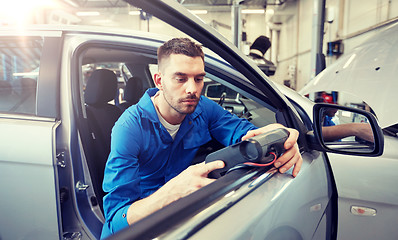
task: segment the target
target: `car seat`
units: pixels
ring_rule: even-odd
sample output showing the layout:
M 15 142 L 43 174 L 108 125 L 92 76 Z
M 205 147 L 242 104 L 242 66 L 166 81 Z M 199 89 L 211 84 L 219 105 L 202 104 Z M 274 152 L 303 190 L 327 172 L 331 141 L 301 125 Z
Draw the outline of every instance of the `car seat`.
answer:
M 117 77 L 114 72 L 106 69 L 97 69 L 92 73 L 87 82 L 84 94 L 87 116 L 87 122 L 91 135 L 92 141 L 87 160 L 94 190 L 99 205 L 102 211 L 102 199 L 105 194 L 102 189 L 102 181 L 103 181 L 105 165 L 110 152 L 111 138 L 111 132 L 115 123 L 120 116 L 122 112 L 117 106 L 108 103 L 117 97 Z
M 121 110 L 123 111 L 132 105 L 137 104 L 140 99 L 143 95 L 145 91 L 144 92 L 143 84 L 141 78 L 137 77 L 133 77 L 129 78 L 126 84 L 124 91 L 124 100 L 126 101 L 118 105 Z

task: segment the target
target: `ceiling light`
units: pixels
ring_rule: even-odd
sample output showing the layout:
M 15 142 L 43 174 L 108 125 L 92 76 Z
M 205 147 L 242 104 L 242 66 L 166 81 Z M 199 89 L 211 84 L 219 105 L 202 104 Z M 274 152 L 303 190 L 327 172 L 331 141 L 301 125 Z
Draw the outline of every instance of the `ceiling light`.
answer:
M 129 13 L 127 14 L 131 15 L 136 16 L 140 15 L 140 11 L 139 10 L 135 10 L 133 11 L 129 11 Z
M 38 76 L 39 74 L 39 72 L 24 72 L 20 73 L 13 73 L 13 76 L 17 77 L 20 76 Z
M 264 9 L 244 9 L 240 12 L 243 14 L 263 14 L 265 13 Z
M 196 15 L 203 15 L 208 13 L 208 11 L 206 10 L 189 10 L 190 12 Z
M 99 16 L 100 14 L 99 12 L 93 11 L 89 11 L 85 12 L 76 12 L 76 15 L 79 16 Z

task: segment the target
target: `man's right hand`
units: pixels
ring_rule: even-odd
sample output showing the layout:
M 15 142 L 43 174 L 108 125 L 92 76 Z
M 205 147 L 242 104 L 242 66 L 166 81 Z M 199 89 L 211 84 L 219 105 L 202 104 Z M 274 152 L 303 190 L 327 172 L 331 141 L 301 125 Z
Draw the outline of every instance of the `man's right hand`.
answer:
M 207 178 L 208 174 L 214 170 L 219 169 L 224 167 L 224 161 L 215 161 L 206 164 L 203 162 L 189 167 L 177 176 L 172 179 L 163 186 L 159 191 L 160 192 L 167 197 L 168 201 L 164 203 L 166 205 L 174 201 L 186 196 L 195 191 L 215 181 L 215 179 L 211 179 Z
M 170 180 L 166 184 L 151 195 L 146 198 L 134 202 L 129 208 L 127 212 L 127 220 L 130 225 L 171 203 L 194 192 L 199 189 L 215 181 L 216 180 L 207 178 L 208 174 L 214 170 L 223 168 L 225 164 L 221 161 L 214 161 L 207 164 L 203 162 L 189 167 L 178 175 Z

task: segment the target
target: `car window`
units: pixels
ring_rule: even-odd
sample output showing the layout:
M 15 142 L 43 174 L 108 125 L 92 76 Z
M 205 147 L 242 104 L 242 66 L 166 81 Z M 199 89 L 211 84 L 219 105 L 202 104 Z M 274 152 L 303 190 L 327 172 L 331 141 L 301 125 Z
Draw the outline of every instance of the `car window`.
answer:
M 121 76 L 125 78 L 126 79 L 128 79 L 134 76 L 132 74 L 126 65 L 124 63 L 121 67 Z
M 1 56 L 0 65 L 0 111 L 12 113 L 35 114 L 36 112 L 36 94 L 40 65 L 40 60 L 42 52 L 43 40 L 42 38 L 30 38 L 25 36 L 23 40 L 18 37 L 13 38 L 3 38 L 0 42 L 0 52 Z
M 158 69 L 158 65 L 156 64 L 149 64 L 149 68 L 152 78 L 154 74 L 157 73 Z

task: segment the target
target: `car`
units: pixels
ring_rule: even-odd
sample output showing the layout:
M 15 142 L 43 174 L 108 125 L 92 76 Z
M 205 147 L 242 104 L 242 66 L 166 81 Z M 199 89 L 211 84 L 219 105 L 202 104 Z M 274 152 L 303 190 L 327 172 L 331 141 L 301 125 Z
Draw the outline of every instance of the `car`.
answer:
M 397 70 L 398 38 L 398 24 L 394 23 L 382 30 L 356 47 L 351 51 L 345 54 L 306 85 L 299 93 L 303 95 L 311 95 L 315 96 L 325 94 L 334 97 L 333 101 L 337 104 L 350 106 L 371 111 L 375 114 L 384 133 L 385 147 L 383 155 L 377 158 L 371 158 L 328 154 L 334 175 L 339 196 L 338 201 L 339 210 L 338 239 L 394 239 L 398 237 L 398 230 L 395 224 L 398 220 L 398 189 L 394 186 L 398 179 L 398 175 L 394 172 L 398 167 L 398 111 L 396 105 L 396 91 L 398 84 L 396 77 Z M 354 209 L 359 206 L 366 212 L 360 213 Z
M 157 68 L 156 49 L 170 37 L 141 32 L 124 31 L 78 26 L 33 26 L 23 30 L 4 27 L 0 29 L 3 79 L 0 84 L 0 190 L 2 194 L 0 212 L 0 239 L 99 239 L 104 221 L 102 198 L 105 194 L 101 188 L 104 168 L 109 150 L 110 132 L 114 123 L 123 111 L 137 100 L 146 89 L 154 86 L 152 75 Z M 110 237 L 116 239 L 248 239 L 335 239 L 338 231 L 338 195 L 327 152 L 368 157 L 380 156 L 383 152 L 384 138 L 375 117 L 369 112 L 349 107 L 326 104 L 316 104 L 295 92 L 274 84 L 255 63 L 215 31 L 206 25 L 175 1 L 149 1 L 143 0 L 130 3 L 178 28 L 203 45 L 205 52 L 206 90 L 203 94 L 216 101 L 231 113 L 248 120 L 260 127 L 274 122 L 296 129 L 301 133 L 298 142 L 303 159 L 302 169 L 297 177 L 293 178 L 290 171 L 282 174 L 270 166 L 238 168 L 224 175 L 205 187 L 173 203 Z M 334 108 L 347 124 L 360 118 L 368 124 L 373 140 L 367 142 L 350 137 L 328 142 L 322 126 L 324 111 Z M 199 149 L 195 161 L 200 162 L 215 151 L 226 149 L 213 140 Z

